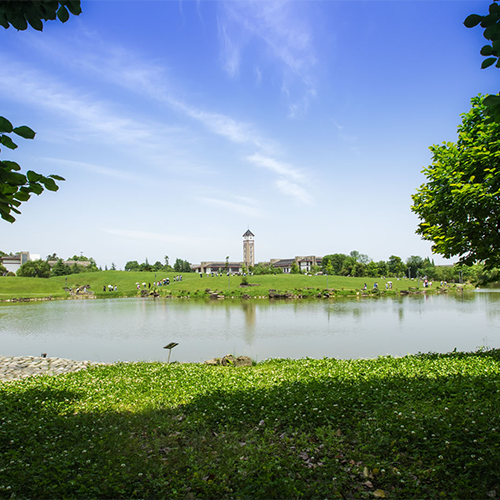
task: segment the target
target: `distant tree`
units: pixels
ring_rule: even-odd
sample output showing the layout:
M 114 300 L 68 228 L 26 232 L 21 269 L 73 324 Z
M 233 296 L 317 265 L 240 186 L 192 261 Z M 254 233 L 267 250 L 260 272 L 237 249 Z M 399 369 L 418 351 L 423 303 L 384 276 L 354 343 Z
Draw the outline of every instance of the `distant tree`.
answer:
M 56 276 L 63 276 L 71 274 L 71 270 L 69 265 L 63 263 L 65 262 L 61 259 L 58 259 L 51 271 L 51 275 Z
M 401 277 L 405 274 L 406 268 L 405 264 L 399 256 L 391 255 L 387 263 L 388 269 L 390 275 L 396 277 Z
M 291 267 L 291 271 L 290 269 L 291 274 L 300 274 L 300 269 L 297 263 L 294 261 Z
M 0 265 L 0 275 L 5 276 L 8 272 L 8 271 L 1 263 Z
M 17 271 L 17 276 L 24 277 L 50 278 L 50 265 L 46 261 L 40 260 L 35 261 L 29 261 L 22 265 Z
M 169 264 L 169 256 L 167 255 L 166 254 L 164 258 L 165 262 L 165 266 L 167 266 L 168 268 Z
M 342 268 L 339 274 L 345 276 L 353 276 L 353 270 L 356 263 L 355 257 L 349 256 L 344 260 L 342 267 Z
M 424 261 L 422 257 L 418 256 L 411 256 L 407 259 L 406 263 L 406 267 L 409 268 L 410 276 L 414 278 L 418 276 L 416 275 L 423 276 L 422 272 Z
M 51 254 L 46 257 L 46 261 L 49 261 L 58 260 L 57 254 L 56 253 L 52 253 L 54 254 Z
M 366 265 L 365 272 L 367 276 L 373 277 L 377 277 L 381 275 L 377 264 L 373 260 Z
M 116 269 L 115 263 L 113 262 L 112 261 L 111 270 L 113 271 L 117 270 Z
M 108 271 L 108 268 L 106 264 L 105 267 L 105 271 Z
M 386 262 L 382 260 L 376 263 L 376 264 L 378 271 L 378 276 L 386 276 L 389 274 L 388 271 L 388 267 L 387 262 Z
M 186 260 L 182 260 L 184 259 L 177 258 L 175 263 L 173 267 L 174 271 L 177 272 L 187 273 L 191 272 L 191 264 Z
M 348 257 L 347 255 L 338 253 L 324 256 L 322 260 L 322 266 L 324 271 L 328 270 L 328 275 L 340 275 L 344 262 Z M 332 266 L 329 268 L 328 266 Z
M 125 271 L 138 271 L 140 270 L 140 266 L 138 262 L 136 261 L 128 261 L 125 265 Z

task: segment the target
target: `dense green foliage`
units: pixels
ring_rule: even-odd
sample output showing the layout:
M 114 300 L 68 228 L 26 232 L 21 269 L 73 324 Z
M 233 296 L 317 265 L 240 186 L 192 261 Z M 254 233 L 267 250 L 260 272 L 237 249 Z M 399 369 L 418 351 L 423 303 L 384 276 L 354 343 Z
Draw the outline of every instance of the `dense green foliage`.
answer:
M 484 100 L 480 96 L 472 99 L 472 109 L 463 116 L 462 124 L 458 128 L 458 142 L 432 146 L 433 160 L 431 165 L 423 170 L 427 180 L 412 197 L 414 204 L 412 208 L 420 220 L 417 231 L 424 239 L 433 242 L 432 251 L 448 258 L 458 255 L 461 263 L 468 264 L 483 262 L 489 268 L 496 266 L 500 263 L 500 164 L 500 123 L 486 123 Z
M 55 175 L 50 175 L 47 177 L 30 170 L 25 174 L 20 173 L 21 167 L 15 162 L 7 160 L 0 160 L 0 217 L 5 220 L 12 223 L 16 220 L 13 214 L 20 214 L 18 207 L 24 202 L 28 201 L 33 193 L 38 195 L 42 193 L 45 188 L 51 191 L 57 191 L 58 187 L 55 180 L 64 181 L 62 177 Z M 26 126 L 13 127 L 12 123 L 0 115 L 0 144 L 8 149 L 13 150 L 18 147 L 9 135 L 13 133 L 25 139 L 34 139 L 36 133 Z M 14 3 L 24 3 L 22 2 L 11 2 Z
M 495 64 L 496 68 L 500 68 L 500 7 L 497 2 L 499 0 L 495 0 L 490 4 L 488 14 L 482 15 L 472 14 L 465 19 L 464 25 L 470 29 L 479 25 L 484 28 L 483 37 L 491 43 L 482 47 L 480 53 L 487 58 L 483 60 L 481 67 L 483 69 L 487 68 Z M 500 124 L 500 95 L 490 95 L 485 98 L 484 103 L 486 107 L 486 112 L 488 116 L 488 121 L 494 121 Z
M 29 261 L 25 263 L 18 269 L 16 274 L 21 277 L 42 278 L 50 278 L 50 265 L 46 262 L 42 260 L 37 260 L 35 261 Z
M 216 367 L 193 364 L 134 363 L 105 366 L 63 376 L 34 378 L 0 384 L 0 496 L 7 498 L 240 498 L 263 499 L 286 498 L 450 498 L 473 499 L 493 497 L 500 484 L 499 350 L 473 353 L 432 354 L 359 360 L 270 360 L 248 368 Z

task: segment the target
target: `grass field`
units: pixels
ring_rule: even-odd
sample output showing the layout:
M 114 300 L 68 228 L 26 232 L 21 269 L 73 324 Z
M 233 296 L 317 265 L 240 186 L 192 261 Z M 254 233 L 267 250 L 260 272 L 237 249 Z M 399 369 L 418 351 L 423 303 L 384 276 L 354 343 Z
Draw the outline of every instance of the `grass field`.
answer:
M 97 297 L 119 297 L 140 295 L 136 283 L 144 283 L 151 284 L 164 278 L 170 278 L 170 286 L 157 288 L 161 295 L 185 296 L 198 296 L 204 294 L 206 289 L 220 292 L 228 296 L 240 296 L 245 293 L 254 296 L 268 296 L 270 289 L 286 292 L 295 292 L 300 291 L 304 294 L 314 296 L 327 288 L 327 279 L 329 289 L 335 289 L 337 293 L 358 292 L 367 283 L 368 291 L 372 291 L 374 282 L 378 283 L 380 292 L 385 293 L 385 283 L 390 280 L 394 283 L 392 293 L 412 287 L 422 287 L 422 283 L 406 279 L 398 280 L 390 277 L 385 280 L 370 278 L 359 278 L 336 276 L 275 275 L 253 276 L 248 278 L 250 283 L 257 286 L 240 288 L 242 278 L 238 276 L 206 277 L 200 278 L 198 274 L 192 273 L 184 274 L 182 282 L 173 282 L 176 273 L 155 273 L 112 271 L 101 271 L 101 272 L 76 274 L 65 277 L 52 277 L 48 279 L 12 277 L 0 277 L 0 299 L 40 297 L 64 297 L 69 295 L 64 289 L 66 285 L 74 289 L 89 284 Z M 104 292 L 102 288 L 110 285 L 117 286 L 117 292 Z
M 0 383 L 0 497 L 21 499 L 42 498 L 69 498 L 268 499 L 382 498 L 401 499 L 431 498 L 480 499 L 497 498 L 500 492 L 500 350 L 481 352 L 419 355 L 400 358 L 383 357 L 361 360 L 270 360 L 253 367 L 241 368 L 186 364 L 134 363 L 92 368 L 85 372 Z

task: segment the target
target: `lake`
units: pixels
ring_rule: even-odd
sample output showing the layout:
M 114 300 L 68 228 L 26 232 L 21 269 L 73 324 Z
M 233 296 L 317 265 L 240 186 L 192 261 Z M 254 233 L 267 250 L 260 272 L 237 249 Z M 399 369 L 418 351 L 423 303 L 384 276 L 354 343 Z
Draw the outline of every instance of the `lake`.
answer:
M 408 353 L 476 350 L 478 346 L 499 347 L 500 311 L 500 290 L 482 290 L 445 295 L 418 295 L 395 298 L 374 298 L 285 301 L 253 300 L 243 301 L 235 300 L 213 301 L 186 299 L 143 299 L 61 300 L 48 302 L 0 303 L 0 354 L 20 356 L 47 354 L 52 357 L 109 362 L 120 361 L 156 360 L 165 361 L 169 352 L 162 348 L 171 341 L 180 343 L 172 350 L 171 361 L 198 362 L 228 354 L 247 355 L 258 361 L 268 358 L 334 357 L 339 358 L 374 357 L 381 355 L 403 356 Z

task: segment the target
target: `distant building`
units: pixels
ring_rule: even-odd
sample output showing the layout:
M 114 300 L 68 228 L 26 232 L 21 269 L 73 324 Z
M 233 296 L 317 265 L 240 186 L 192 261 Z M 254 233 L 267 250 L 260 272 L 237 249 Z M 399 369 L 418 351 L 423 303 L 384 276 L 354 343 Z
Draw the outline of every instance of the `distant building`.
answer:
M 41 257 L 35 254 L 32 255 L 28 252 L 20 252 L 20 253 L 12 255 L 0 257 L 0 263 L 6 268 L 8 272 L 16 273 L 19 268 L 28 261 L 37 260 Z
M 254 244 L 254 234 L 248 229 L 243 235 L 243 262 L 247 269 L 250 267 L 254 267 L 255 263 Z
M 289 259 L 271 259 L 269 264 L 276 268 L 281 268 L 285 274 L 291 272 L 292 265 L 296 263 L 300 271 L 310 272 L 313 266 L 321 266 L 322 257 L 310 256 L 296 256 L 295 258 Z
M 254 267 L 255 258 L 254 235 L 249 229 L 243 234 L 243 262 L 208 261 L 202 261 L 200 264 L 192 265 L 191 268 L 194 272 L 203 273 L 212 273 L 227 272 L 227 270 L 232 274 L 242 273 L 244 265 L 248 271 L 250 266 Z

